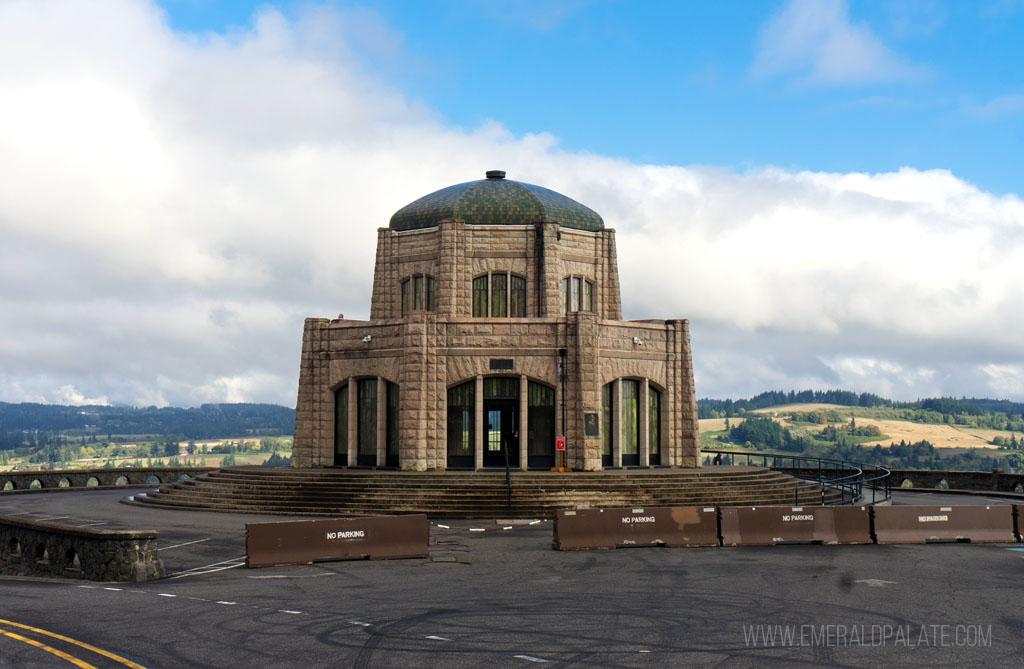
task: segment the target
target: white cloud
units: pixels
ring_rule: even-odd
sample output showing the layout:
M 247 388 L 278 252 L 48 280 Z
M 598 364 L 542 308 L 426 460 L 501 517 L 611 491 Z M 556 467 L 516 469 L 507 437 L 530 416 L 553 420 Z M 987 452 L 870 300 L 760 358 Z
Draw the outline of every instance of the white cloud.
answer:
M 1024 255 L 1024 206 L 1019 197 L 987 194 L 947 171 L 902 170 L 881 174 L 797 172 L 769 167 L 738 173 L 727 169 L 640 165 L 619 159 L 563 151 L 550 134 L 514 136 L 496 121 L 472 130 L 455 129 L 367 72 L 360 55 L 368 49 L 345 41 L 361 18 L 319 9 L 292 22 L 265 10 L 248 30 L 208 38 L 175 34 L 146 3 L 113 0 L 97 6 L 73 2 L 0 4 L 0 279 L 0 401 L 105 401 L 160 405 L 228 401 L 294 403 L 303 317 L 368 314 L 376 232 L 400 206 L 443 186 L 481 177 L 485 169 L 504 168 L 513 179 L 543 184 L 590 205 L 616 228 L 626 317 L 690 317 L 699 395 L 748 395 L 768 388 L 845 387 L 908 397 L 934 393 L 1024 396 L 1011 375 L 1024 354 L 1024 296 L 1018 278 Z
M 982 103 L 966 102 L 964 108 L 968 114 L 984 119 L 989 119 L 1016 115 L 1024 113 L 1024 94 L 1013 93 L 996 97 Z
M 760 76 L 795 75 L 810 83 L 827 84 L 843 84 L 900 81 L 916 79 L 926 74 L 922 68 L 911 63 L 888 48 L 866 23 L 852 21 L 845 0 L 793 0 L 763 26 L 759 36 L 756 58 L 751 73 Z

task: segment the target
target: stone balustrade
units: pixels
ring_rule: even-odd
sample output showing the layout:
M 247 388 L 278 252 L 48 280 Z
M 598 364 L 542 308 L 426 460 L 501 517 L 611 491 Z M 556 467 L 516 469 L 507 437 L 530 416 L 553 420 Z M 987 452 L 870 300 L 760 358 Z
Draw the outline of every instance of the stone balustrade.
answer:
M 51 490 L 65 488 L 79 488 L 158 485 L 164 483 L 171 483 L 188 478 L 193 478 L 203 473 L 218 470 L 214 468 L 195 468 L 146 467 L 141 468 L 89 469 L 75 469 L 32 471 L 0 471 L 0 491 L 8 492 L 41 489 Z
M 0 516 L 0 572 L 10 575 L 74 578 L 98 581 L 139 582 L 159 579 L 165 575 L 164 565 L 157 554 L 157 531 L 113 531 L 67 526 L 46 522 L 33 521 L 11 516 Z

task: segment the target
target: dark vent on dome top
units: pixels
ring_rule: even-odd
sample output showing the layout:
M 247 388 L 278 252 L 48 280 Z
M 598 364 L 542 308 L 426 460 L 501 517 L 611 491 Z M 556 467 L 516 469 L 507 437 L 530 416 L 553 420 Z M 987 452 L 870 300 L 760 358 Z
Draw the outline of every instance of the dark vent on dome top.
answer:
M 506 173 L 504 170 L 489 170 L 485 173 L 487 179 L 496 180 L 505 179 Z

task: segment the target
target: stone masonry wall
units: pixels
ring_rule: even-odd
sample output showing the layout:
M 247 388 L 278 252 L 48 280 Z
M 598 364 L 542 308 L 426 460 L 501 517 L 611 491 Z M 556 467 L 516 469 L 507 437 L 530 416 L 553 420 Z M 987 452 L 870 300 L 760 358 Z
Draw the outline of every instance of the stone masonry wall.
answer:
M 137 582 L 160 579 L 166 574 L 157 551 L 157 533 L 152 531 L 115 532 L 29 521 L 11 516 L 0 516 L 0 572 L 7 574 L 25 576 L 46 576 L 104 581 Z

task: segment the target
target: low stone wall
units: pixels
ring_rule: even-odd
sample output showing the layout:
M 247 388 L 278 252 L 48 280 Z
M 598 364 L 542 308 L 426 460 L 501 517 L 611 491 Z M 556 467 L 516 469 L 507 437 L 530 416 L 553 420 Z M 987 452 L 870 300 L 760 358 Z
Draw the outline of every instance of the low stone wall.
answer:
M 997 469 L 989 472 L 969 471 L 938 471 L 893 469 L 891 476 L 891 484 L 894 491 L 902 487 L 941 489 L 943 480 L 946 488 L 954 490 L 989 491 L 1012 493 L 1021 491 L 1015 490 L 1019 484 L 1024 490 L 1024 474 L 1010 473 Z M 904 481 L 910 482 L 905 486 Z
M 217 468 L 186 468 L 149 467 L 143 468 L 89 469 L 77 469 L 30 471 L 8 471 L 0 472 L 0 491 L 11 492 L 24 491 L 32 489 L 50 489 L 157 485 L 165 483 L 172 483 L 183 478 L 193 478 L 203 473 L 217 470 Z
M 157 552 L 157 531 L 112 531 L 66 526 L 44 522 L 35 522 L 11 516 L 0 516 L 0 571 L 8 575 L 61 577 L 101 581 L 147 581 L 162 578 L 166 573 Z

